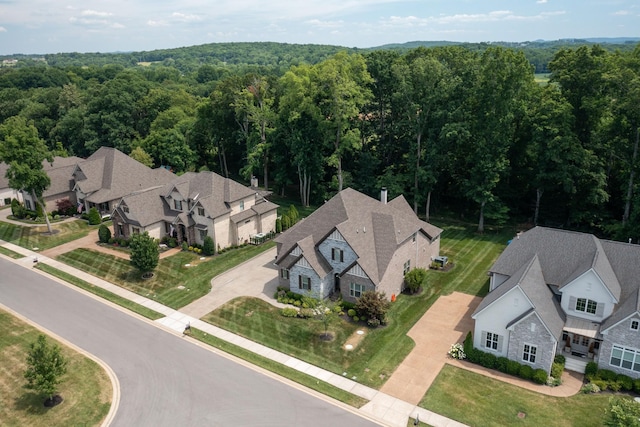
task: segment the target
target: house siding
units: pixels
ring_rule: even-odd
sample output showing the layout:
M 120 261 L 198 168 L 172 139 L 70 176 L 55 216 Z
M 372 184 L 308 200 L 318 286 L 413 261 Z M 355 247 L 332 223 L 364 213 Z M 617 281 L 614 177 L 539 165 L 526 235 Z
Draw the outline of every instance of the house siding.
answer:
M 603 341 L 600 346 L 598 357 L 598 364 L 600 368 L 607 369 L 635 378 L 640 378 L 640 372 L 635 371 L 612 365 L 610 363 L 612 347 L 616 345 L 640 351 L 640 331 L 632 330 L 630 326 L 632 320 L 640 321 L 640 317 L 636 315 L 621 322 L 603 333 Z
M 217 246 L 222 249 L 227 247 L 231 245 L 231 231 L 230 229 L 231 225 L 231 221 L 229 221 L 229 214 L 224 215 L 214 219 L 213 222 L 214 235 L 212 236 Z
M 515 287 L 482 311 L 476 315 L 475 320 L 474 347 L 485 351 L 489 351 L 499 356 L 503 356 L 507 357 L 508 345 L 506 345 L 510 340 L 510 332 L 506 326 L 512 321 L 528 311 L 531 307 L 526 297 L 519 287 Z M 483 341 L 482 332 L 491 332 L 503 337 L 505 343 L 500 351 L 490 350 L 486 348 Z
M 565 286 L 561 289 L 562 294 L 561 305 L 562 309 L 569 315 L 585 319 L 596 322 L 601 322 L 613 312 L 614 302 L 611 295 L 607 290 L 603 283 L 593 271 L 589 270 L 569 284 Z M 590 313 L 575 310 L 575 302 L 577 298 L 586 298 L 594 301 L 599 304 L 605 304 L 602 308 L 598 307 L 595 314 L 588 314 Z
M 543 369 L 549 373 L 555 356 L 557 343 L 536 315 L 530 315 L 515 325 L 512 330 L 509 336 L 507 357 L 522 364 L 526 364 L 535 369 Z M 536 346 L 536 354 L 535 363 L 530 363 L 523 360 L 524 346 L 526 344 Z
M 312 268 L 304 267 L 300 266 L 300 261 L 290 268 L 290 290 L 295 293 L 303 295 L 309 295 L 315 298 L 325 298 L 328 294 L 325 284 L 326 284 L 326 278 L 320 278 Z M 311 283 L 310 290 L 299 288 L 299 278 L 301 275 L 309 277 Z

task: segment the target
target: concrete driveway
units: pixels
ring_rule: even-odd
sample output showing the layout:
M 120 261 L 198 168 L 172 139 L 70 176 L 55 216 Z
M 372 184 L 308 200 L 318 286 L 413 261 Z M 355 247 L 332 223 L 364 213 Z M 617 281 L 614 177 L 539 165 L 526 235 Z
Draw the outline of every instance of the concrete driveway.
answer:
M 236 297 L 249 296 L 260 298 L 272 304 L 284 307 L 284 305 L 279 305 L 273 298 L 278 286 L 278 268 L 273 264 L 276 254 L 276 248 L 273 248 L 257 256 L 234 268 L 213 278 L 211 290 L 208 294 L 186 306 L 181 308 L 180 312 L 198 319 Z

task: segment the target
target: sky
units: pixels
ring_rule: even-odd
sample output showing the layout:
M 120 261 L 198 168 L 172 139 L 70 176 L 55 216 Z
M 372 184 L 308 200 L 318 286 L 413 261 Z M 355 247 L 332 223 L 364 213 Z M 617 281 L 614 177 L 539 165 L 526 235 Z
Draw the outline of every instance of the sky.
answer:
M 634 0 L 287 0 L 0 0 L 0 55 L 75 52 L 145 51 L 220 42 L 240 42 L 269 41 L 302 44 L 328 44 L 349 47 L 372 47 L 392 43 L 444 40 L 464 42 L 555 40 L 564 38 L 611 37 L 640 37 L 640 2 Z

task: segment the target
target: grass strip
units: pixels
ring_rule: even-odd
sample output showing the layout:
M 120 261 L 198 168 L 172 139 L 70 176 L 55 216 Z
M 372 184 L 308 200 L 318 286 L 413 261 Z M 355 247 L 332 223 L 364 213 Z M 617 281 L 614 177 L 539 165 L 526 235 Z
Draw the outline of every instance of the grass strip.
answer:
M 19 259 L 24 257 L 24 256 L 18 253 L 4 247 L 0 246 L 0 253 L 13 259 Z
M 0 311 L 0 330 L 5 331 L 0 336 L 0 423 L 4 427 L 43 426 L 53 427 L 80 426 L 97 426 L 105 419 L 111 405 L 112 389 L 111 382 L 102 368 L 95 362 L 61 343 L 56 343 L 61 347 L 61 351 L 68 361 L 67 372 L 62 378 L 58 391 L 65 401 L 51 409 L 43 406 L 44 397 L 23 388 L 25 381 L 23 373 L 26 368 L 26 359 L 30 344 L 36 341 L 37 337 L 41 332 L 5 311 Z M 51 345 L 55 340 L 48 338 Z
M 289 379 L 311 389 L 356 408 L 359 408 L 368 402 L 368 400 L 360 397 L 313 377 L 247 350 L 234 344 L 228 342 L 206 333 L 196 328 L 192 328 L 192 336 L 200 341 L 220 350 L 244 360 L 252 364 Z
M 113 293 L 100 287 L 96 286 L 74 276 L 46 264 L 40 263 L 36 268 L 61 279 L 91 293 L 145 317 L 152 320 L 156 320 L 166 316 L 164 315 Z

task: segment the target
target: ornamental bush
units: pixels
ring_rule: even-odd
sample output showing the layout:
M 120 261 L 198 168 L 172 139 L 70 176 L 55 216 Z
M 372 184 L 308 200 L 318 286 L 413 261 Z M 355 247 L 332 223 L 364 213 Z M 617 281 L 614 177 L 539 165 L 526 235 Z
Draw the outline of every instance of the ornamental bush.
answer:
M 89 210 L 88 216 L 88 220 L 90 225 L 97 225 L 101 223 L 101 216 L 97 208 L 93 207 Z
M 347 313 L 349 317 L 354 317 L 356 315 L 356 311 L 353 309 L 348 309 Z
M 520 369 L 521 365 L 517 361 L 509 360 L 507 364 L 507 372 L 509 375 L 518 376 L 519 374 Z
M 215 251 L 215 245 L 212 237 L 207 235 L 204 239 L 202 251 L 204 255 L 209 256 L 213 255 Z
M 282 308 L 280 312 L 282 316 L 287 317 L 297 317 L 299 311 L 292 307 L 284 307 L 286 308 Z
M 409 292 L 413 294 L 420 290 L 421 287 L 426 284 L 427 272 L 425 269 L 419 268 L 415 268 L 405 274 L 404 279 L 405 285 Z
M 108 243 L 111 238 L 111 233 L 109 229 L 106 225 L 102 224 L 101 224 L 98 231 L 99 241 L 102 243 Z
M 521 365 L 518 375 L 521 378 L 525 379 L 530 380 L 533 378 L 534 370 L 531 366 L 527 365 Z
M 562 374 L 564 370 L 564 365 L 556 362 L 555 361 L 552 365 L 551 370 L 551 376 L 555 378 L 561 378 Z
M 535 383 L 540 384 L 546 384 L 548 379 L 548 376 L 547 372 L 543 369 L 537 369 L 533 372 L 533 376 L 532 379 Z
M 595 362 L 588 362 L 585 369 L 585 376 L 589 379 L 593 377 L 597 374 L 598 370 L 598 364 Z
M 508 373 L 507 369 L 508 367 L 509 359 L 505 357 L 498 357 L 496 363 L 496 369 L 501 372 L 506 373 Z
M 364 291 L 357 300 L 355 309 L 359 317 L 364 317 L 368 319 L 377 319 L 382 322 L 386 318 L 386 314 L 390 307 L 390 301 L 387 300 L 385 294 L 383 293 L 372 291 Z
M 449 356 L 455 359 L 462 360 L 466 358 L 465 351 L 464 353 L 463 345 L 460 343 L 454 343 L 456 344 L 452 344 L 448 352 Z

